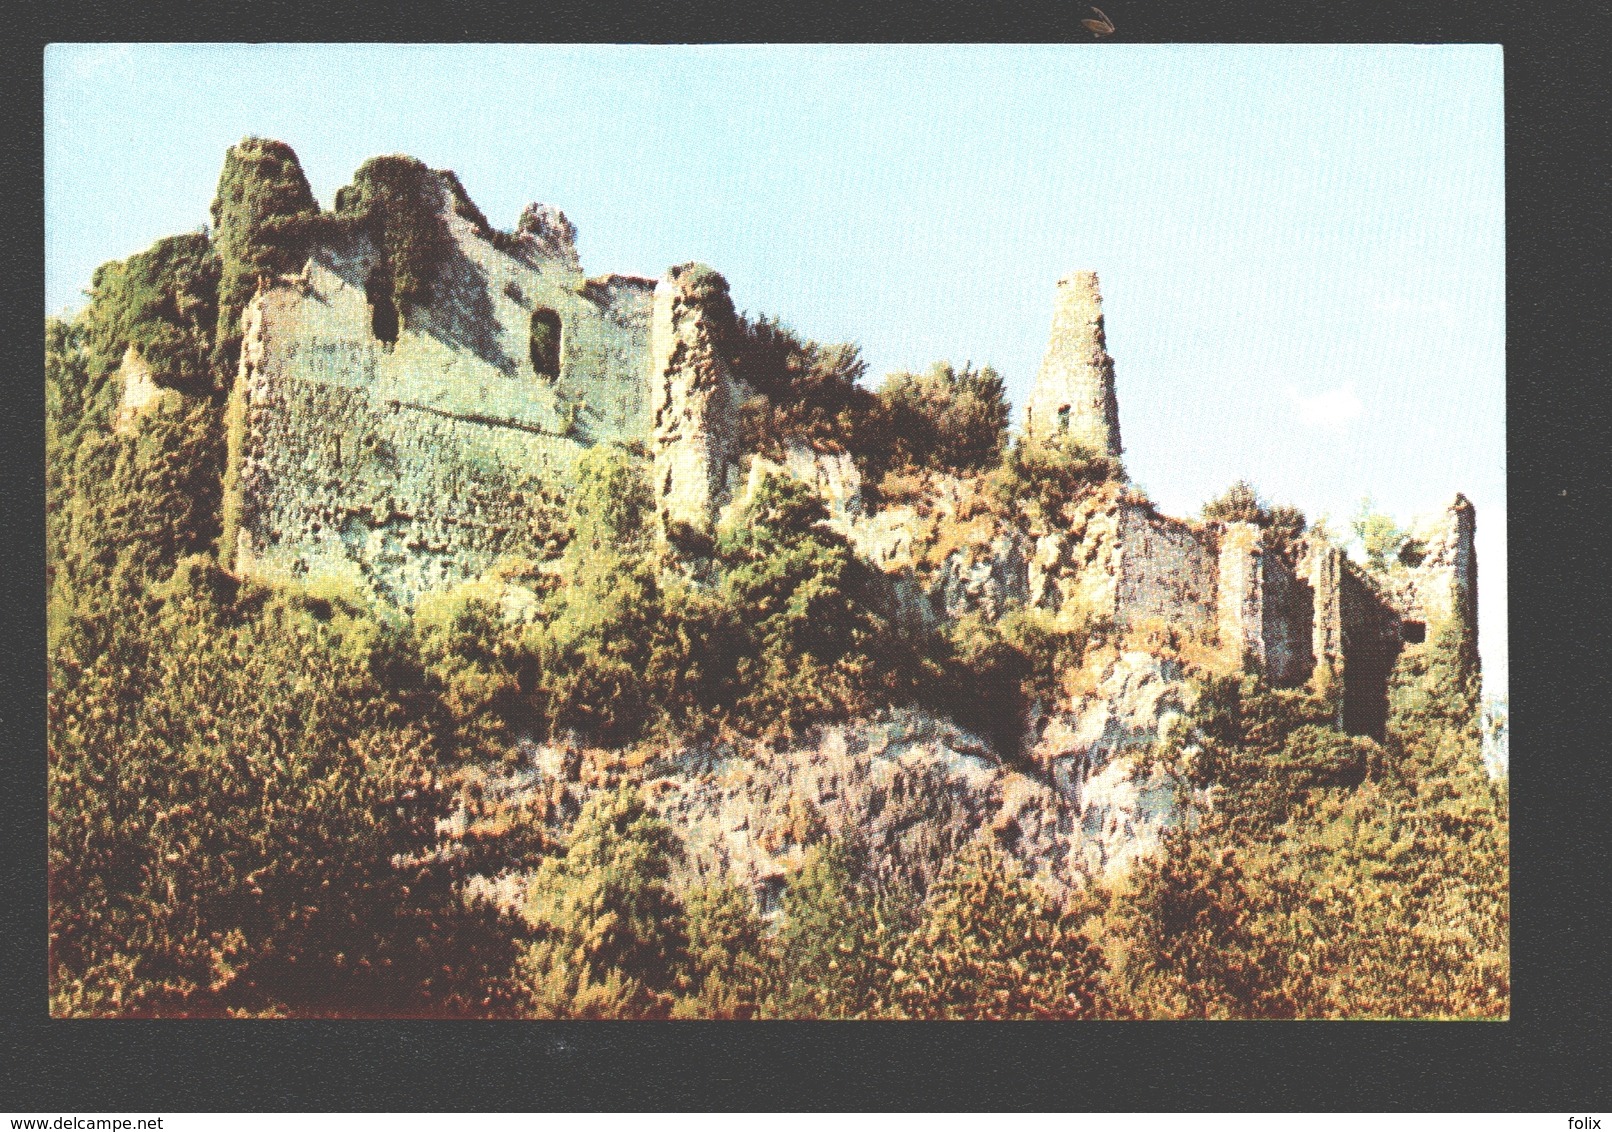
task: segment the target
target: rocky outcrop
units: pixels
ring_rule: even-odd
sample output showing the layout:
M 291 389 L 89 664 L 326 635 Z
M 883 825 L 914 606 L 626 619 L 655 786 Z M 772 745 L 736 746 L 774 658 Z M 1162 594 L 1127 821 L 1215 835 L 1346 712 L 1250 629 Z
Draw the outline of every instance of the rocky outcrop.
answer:
M 1177 779 L 1168 759 L 1154 757 L 1184 738 L 1184 724 L 1192 693 L 1177 663 L 1133 650 L 1114 657 L 1091 688 L 1033 722 L 1027 743 L 1030 762 L 1042 769 L 1078 818 L 1078 835 L 1074 841 L 1081 873 L 1114 876 L 1157 848 L 1161 837 L 1184 820 L 1183 800 L 1191 797 L 1198 806 L 1210 805 L 1208 795 L 1192 796 L 1185 783 Z
M 865 853 L 868 873 L 878 885 L 905 889 L 921 896 L 963 846 L 977 838 L 991 838 L 1054 896 L 1066 894 L 1095 878 L 1113 879 L 1157 848 L 1164 833 L 1186 819 L 1183 801 L 1195 798 L 1158 754 L 1162 744 L 1177 743 L 1189 692 L 1177 667 L 1142 652 L 1110 657 L 1094 687 L 1034 721 L 1027 747 L 1034 774 L 1003 763 L 985 742 L 945 719 L 909 708 L 823 728 L 809 739 L 781 748 L 760 744 L 685 747 L 633 769 L 616 754 L 561 745 L 526 747 L 519 767 L 478 774 L 477 794 L 514 813 L 541 813 L 560 837 L 592 792 L 632 780 L 677 832 L 685 850 L 677 883 L 686 888 L 721 881 L 752 890 L 762 908 L 771 907 L 812 846 L 827 838 L 847 838 Z M 476 892 L 517 903 L 524 889 L 518 877 L 480 879 Z M 462 832 L 467 820 L 462 812 L 445 831 Z
M 139 417 L 150 411 L 163 392 L 162 387 L 156 384 L 152 372 L 132 344 L 126 350 L 116 375 L 122 382 L 121 399 L 113 420 L 114 431 L 122 432 L 131 429 Z

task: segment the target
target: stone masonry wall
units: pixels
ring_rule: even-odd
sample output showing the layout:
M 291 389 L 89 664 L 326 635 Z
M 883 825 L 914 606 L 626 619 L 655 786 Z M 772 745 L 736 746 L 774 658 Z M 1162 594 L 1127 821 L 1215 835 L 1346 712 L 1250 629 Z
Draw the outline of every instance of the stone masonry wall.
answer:
M 1217 601 L 1217 564 L 1212 535 L 1183 521 L 1158 514 L 1150 505 L 1122 500 L 1117 514 L 1120 548 L 1117 596 L 1118 621 L 1123 627 L 1144 619 L 1163 619 L 1182 626 L 1205 627 L 1214 624 Z
M 477 575 L 503 554 L 540 558 L 558 551 L 552 540 L 565 478 L 577 453 L 591 442 L 638 439 L 647 433 L 650 281 L 618 276 L 587 282 L 578 270 L 570 230 L 556 210 L 545 210 L 546 228 L 519 236 L 509 251 L 499 251 L 452 210 L 445 184 L 440 208 L 453 242 L 427 307 L 405 309 L 395 342 L 377 339 L 364 286 L 378 255 L 366 238 L 315 250 L 300 276 L 282 278 L 263 290 L 248 308 L 240 371 L 232 398 L 231 492 L 236 570 L 279 579 L 340 578 L 406 606 L 423 592 Z M 557 316 L 561 328 L 559 373 L 538 373 L 529 346 L 533 314 Z
M 737 399 L 735 382 L 721 350 L 726 321 L 733 315 L 725 281 L 710 269 L 691 264 L 672 268 L 657 286 L 654 295 L 651 368 L 653 481 L 658 515 L 664 530 L 681 524 L 709 535 L 721 508 L 727 503 L 742 473 L 733 444 L 732 411 Z

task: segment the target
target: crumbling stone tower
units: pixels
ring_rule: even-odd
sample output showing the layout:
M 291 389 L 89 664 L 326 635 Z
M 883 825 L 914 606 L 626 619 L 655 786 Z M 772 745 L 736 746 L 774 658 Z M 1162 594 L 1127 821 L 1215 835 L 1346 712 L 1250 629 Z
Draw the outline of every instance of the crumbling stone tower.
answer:
M 683 525 L 705 535 L 711 532 L 716 514 L 728 497 L 733 476 L 732 421 L 736 385 L 721 349 L 735 316 L 725 279 L 715 271 L 696 263 L 671 268 L 655 289 L 651 337 L 651 399 L 653 418 L 650 442 L 657 513 L 663 533 Z
M 1117 458 L 1122 451 L 1114 379 L 1113 361 L 1106 349 L 1100 291 L 1095 271 L 1077 271 L 1060 280 L 1050 341 L 1026 408 L 1024 431 L 1027 436 L 1049 437 L 1062 433 L 1070 434 L 1096 451 Z

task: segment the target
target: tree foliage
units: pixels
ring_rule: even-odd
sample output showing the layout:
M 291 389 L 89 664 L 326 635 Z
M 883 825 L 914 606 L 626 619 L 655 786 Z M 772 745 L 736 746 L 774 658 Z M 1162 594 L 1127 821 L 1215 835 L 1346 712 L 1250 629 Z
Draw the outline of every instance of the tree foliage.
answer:
M 492 916 L 462 907 L 451 860 L 440 856 L 436 824 L 444 808 L 434 735 L 413 707 L 383 681 L 388 642 L 373 621 L 258 591 L 241 591 L 201 559 L 187 559 L 153 609 L 131 606 L 106 636 L 70 626 L 52 657 L 50 673 L 51 951 L 54 1011 L 59 1014 L 188 1015 L 224 1014 L 349 1015 L 485 1013 L 497 1007 L 497 980 L 512 958 Z
M 978 841 L 955 859 L 925 903 L 920 924 L 901 944 L 892 959 L 892 996 L 900 1015 L 911 1018 L 1004 1020 L 1036 1018 L 1073 1019 L 1098 1017 L 1108 1011 L 1105 986 L 1106 960 L 1098 946 L 1085 934 L 1077 910 L 1063 908 L 1047 897 L 993 844 Z
M 1369 565 L 1381 572 L 1390 569 L 1396 560 L 1407 534 L 1390 515 L 1378 511 L 1369 497 L 1362 500 L 1359 510 L 1351 522 L 1351 528 Z
M 729 353 L 732 373 L 760 396 L 739 406 L 738 422 L 740 448 L 778 457 L 789 442 L 848 452 L 866 469 L 878 467 L 885 456 L 885 420 L 877 397 L 860 383 L 867 370 L 857 346 L 847 343 L 823 345 L 800 336 L 776 318 L 739 316 L 732 323 Z
M 283 142 L 250 136 L 227 150 L 211 211 L 222 267 L 215 339 L 220 369 L 231 372 L 240 340 L 240 317 L 262 278 L 298 271 L 303 265 L 312 240 L 318 237 L 321 212 L 295 152 Z
M 988 365 L 977 370 L 968 365 L 959 370 L 948 362 L 938 362 L 922 375 L 900 372 L 890 374 L 879 388 L 879 397 L 889 421 L 891 467 L 966 473 L 991 469 L 1000 462 L 1006 445 L 1009 409 L 1002 377 Z
M 771 1017 L 834 1019 L 878 1017 L 888 1011 L 891 931 L 880 915 L 875 896 L 859 875 L 859 853 L 851 840 L 835 839 L 820 843 L 790 880 L 781 904 L 773 987 L 765 1008 Z
M 1052 437 L 1021 437 L 1007 453 L 1002 465 L 992 477 L 991 488 L 997 506 L 1004 514 L 1021 514 L 1038 528 L 1055 527 L 1061 523 L 1065 508 L 1101 484 L 1124 481 L 1125 474 L 1120 461 L 1094 450 L 1069 434 L 1060 433 Z
M 1266 544 L 1290 553 L 1296 550 L 1298 538 L 1306 531 L 1307 519 L 1298 508 L 1288 505 L 1269 505 L 1248 480 L 1239 480 L 1218 497 L 1204 505 L 1202 512 L 1204 520 L 1225 523 L 1237 522 L 1253 524 L 1266 531 Z
M 669 826 L 651 813 L 635 790 L 626 786 L 591 797 L 573 828 L 566 852 L 543 863 L 530 885 L 527 912 L 537 936 L 519 961 L 519 977 L 529 1008 L 539 1017 L 667 1017 L 687 983 L 688 947 L 683 907 L 669 884 L 671 869 L 682 849 Z
M 337 192 L 334 210 L 342 222 L 368 234 L 381 254 L 380 272 L 386 277 L 386 292 L 402 304 L 421 305 L 429 302 L 440 271 L 452 252 L 452 241 L 441 213 L 440 178 L 417 159 L 398 154 L 369 159 L 355 172 L 352 182 Z

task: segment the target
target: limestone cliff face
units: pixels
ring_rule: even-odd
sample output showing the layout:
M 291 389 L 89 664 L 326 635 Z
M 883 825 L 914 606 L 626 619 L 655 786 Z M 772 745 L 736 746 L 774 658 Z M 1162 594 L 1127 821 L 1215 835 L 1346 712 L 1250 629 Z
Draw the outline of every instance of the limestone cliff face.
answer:
M 1024 429 L 1027 436 L 1050 436 L 1064 432 L 1081 440 L 1095 451 L 1116 457 L 1122 453 L 1112 359 L 1107 353 L 1097 273 L 1080 270 L 1060 279 L 1050 341 L 1025 412 Z
M 1075 695 L 1033 721 L 1027 744 L 1030 760 L 1043 770 L 1077 818 L 1075 849 L 1082 874 L 1112 876 L 1127 870 L 1137 859 L 1155 852 L 1163 835 L 1186 819 L 1184 802 L 1207 808 L 1212 799 L 1194 793 L 1168 769 L 1165 760 L 1152 758 L 1165 744 L 1180 740 L 1193 694 L 1178 663 L 1130 650 L 1104 664 L 1090 690 Z
M 686 847 L 677 882 L 686 889 L 722 880 L 752 890 L 763 908 L 771 908 L 813 845 L 828 837 L 849 837 L 865 851 L 868 871 L 877 884 L 926 892 L 961 848 L 976 838 L 991 838 L 1051 894 L 1064 895 L 1097 877 L 1113 879 L 1156 846 L 1162 833 L 1183 820 L 1181 786 L 1161 770 L 1142 769 L 1143 756 L 1181 710 L 1181 685 L 1153 659 L 1136 653 L 1120 659 L 1099 692 L 1042 721 L 1036 751 L 1053 773 L 1031 775 L 1004 765 L 986 743 L 949 722 L 915 710 L 900 710 L 824 728 L 809 738 L 780 750 L 768 744 L 682 748 L 638 771 L 568 746 L 527 747 L 521 765 L 479 785 L 482 793 L 518 810 L 536 800 L 552 826 L 562 832 L 592 794 L 630 776 Z M 518 904 L 523 878 L 508 876 L 478 881 L 478 892 Z
M 737 384 L 724 357 L 723 342 L 734 315 L 725 279 L 701 265 L 690 264 L 672 268 L 655 289 L 651 353 L 651 368 L 653 481 L 662 529 L 683 525 L 709 535 L 722 507 L 728 502 L 740 470 L 733 442 L 733 410 L 739 399 Z

